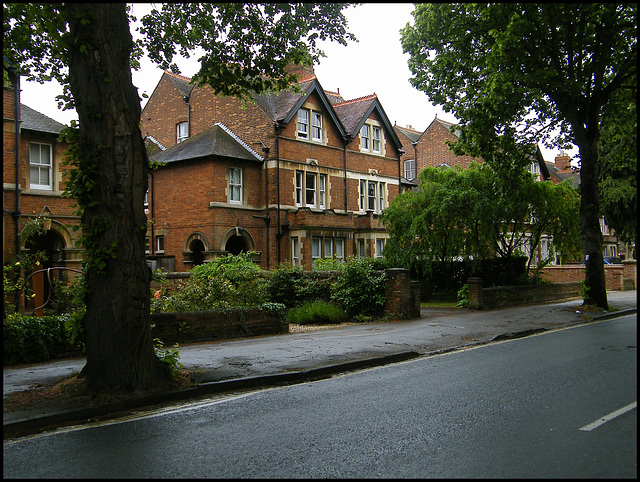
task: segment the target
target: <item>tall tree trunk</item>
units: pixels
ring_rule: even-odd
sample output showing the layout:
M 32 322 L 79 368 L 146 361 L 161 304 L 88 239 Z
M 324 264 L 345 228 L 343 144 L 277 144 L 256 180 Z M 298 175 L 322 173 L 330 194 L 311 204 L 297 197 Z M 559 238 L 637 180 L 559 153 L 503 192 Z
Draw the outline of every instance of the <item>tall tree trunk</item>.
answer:
M 80 205 L 83 209 L 84 238 L 87 261 L 86 281 L 88 289 L 85 299 L 87 309 L 85 317 L 87 363 L 82 372 L 92 390 L 133 390 L 151 388 L 165 378 L 154 351 L 150 330 L 149 290 L 150 272 L 145 259 L 145 226 L 147 221 L 143 209 L 143 201 L 147 186 L 148 161 L 139 127 L 140 101 L 132 82 L 130 59 L 133 45 L 125 5 L 104 3 L 88 4 L 69 3 L 64 5 L 70 32 L 68 42 L 70 87 L 79 119 L 80 169 L 87 182 L 87 197 Z
M 599 172 L 596 145 L 597 140 L 580 132 L 582 129 L 576 129 L 576 142 L 579 148 L 581 161 L 580 177 L 581 181 L 580 190 L 580 231 L 583 250 L 586 260 L 585 286 L 587 290 L 584 304 L 595 305 L 608 310 L 608 306 L 602 249 L 602 235 L 600 224 L 599 192 L 598 187 Z

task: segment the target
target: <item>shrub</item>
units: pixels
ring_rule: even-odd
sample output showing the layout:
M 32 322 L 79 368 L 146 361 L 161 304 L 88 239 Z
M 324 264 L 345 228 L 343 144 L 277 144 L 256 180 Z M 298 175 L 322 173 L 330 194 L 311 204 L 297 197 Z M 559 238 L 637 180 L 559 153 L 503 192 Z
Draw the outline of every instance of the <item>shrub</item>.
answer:
M 331 291 L 331 299 L 343 308 L 348 317 L 353 317 L 357 315 L 368 316 L 375 316 L 381 314 L 385 304 L 385 286 L 386 276 L 384 272 L 379 274 L 373 269 L 374 261 L 368 258 L 356 258 L 349 261 L 332 286 Z
M 290 264 L 282 264 L 268 274 L 267 290 L 270 301 L 283 304 L 288 308 L 299 306 L 307 302 L 317 300 L 330 300 L 331 294 L 331 278 L 327 279 L 320 279 L 319 273 L 315 272 L 310 273 L 304 271 L 298 266 L 294 266 Z
M 8 365 L 20 363 L 32 363 L 47 360 L 51 358 L 57 346 L 68 343 L 64 325 L 66 320 L 65 316 L 46 316 L 38 317 L 15 313 L 6 317 L 3 322 L 3 347 L 4 351 L 3 362 Z
M 464 284 L 460 290 L 458 290 L 457 295 L 457 301 L 456 306 L 460 308 L 464 308 L 468 307 L 469 303 L 468 286 L 468 284 Z
M 190 277 L 187 282 L 177 282 L 175 291 L 169 292 L 157 291 L 151 302 L 151 312 L 175 312 L 220 309 L 237 306 L 253 306 L 260 305 L 268 301 L 267 280 L 260 275 L 261 269 L 251 261 L 251 253 L 242 253 L 236 256 L 232 255 L 219 258 L 194 268 Z
M 296 308 L 290 309 L 286 315 L 290 323 L 299 324 L 334 324 L 341 323 L 345 317 L 344 311 L 339 307 L 334 304 L 319 300 L 306 303 Z

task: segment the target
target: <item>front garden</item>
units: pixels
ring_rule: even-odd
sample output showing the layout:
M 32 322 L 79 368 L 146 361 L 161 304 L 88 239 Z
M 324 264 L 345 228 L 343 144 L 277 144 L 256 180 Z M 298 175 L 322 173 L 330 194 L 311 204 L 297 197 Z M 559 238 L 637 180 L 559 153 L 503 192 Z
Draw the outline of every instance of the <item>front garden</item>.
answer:
M 325 259 L 315 264 L 313 272 L 306 272 L 298 267 L 283 265 L 272 271 L 262 271 L 251 259 L 251 252 L 219 258 L 194 268 L 187 279 L 169 281 L 161 271 L 154 273 L 154 287 L 151 291 L 151 313 L 220 311 L 241 318 L 252 310 L 258 309 L 279 317 L 282 323 L 307 324 L 333 324 L 370 321 L 384 317 L 385 297 L 385 273 L 375 261 L 367 258 L 350 260 L 344 264 Z M 82 279 L 67 286 L 55 286 L 54 303 L 45 310 L 45 316 L 39 317 L 15 311 L 12 301 L 13 292 L 5 292 L 5 315 L 3 326 L 4 364 L 33 363 L 72 353 L 81 353 L 83 348 L 82 317 L 85 310 L 82 301 Z M 161 339 L 155 338 L 154 343 L 160 360 L 171 355 L 169 362 L 175 364 L 175 348 L 165 348 Z

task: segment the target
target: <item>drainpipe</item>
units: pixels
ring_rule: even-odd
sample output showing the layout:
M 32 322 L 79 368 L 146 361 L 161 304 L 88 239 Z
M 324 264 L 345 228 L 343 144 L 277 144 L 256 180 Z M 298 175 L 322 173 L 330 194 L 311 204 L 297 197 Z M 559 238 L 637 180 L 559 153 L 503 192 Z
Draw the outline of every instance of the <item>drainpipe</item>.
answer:
M 347 146 L 349 141 L 347 137 L 343 137 L 343 154 L 344 176 L 344 206 L 345 214 L 347 213 L 348 207 L 347 183 Z
M 268 180 L 268 154 L 270 150 L 263 142 L 259 141 L 253 144 L 261 144 L 264 155 L 265 191 L 265 214 L 262 216 L 252 216 L 255 218 L 259 218 L 264 219 L 266 227 L 265 245 L 266 259 L 266 265 L 267 271 L 270 266 L 269 243 L 270 236 L 269 235 L 270 224 L 269 207 L 269 198 L 268 189 L 269 185 Z
M 150 171 L 150 186 L 148 186 L 148 192 L 151 192 L 148 200 L 149 204 L 149 211 L 151 222 L 150 243 L 149 250 L 151 255 L 155 255 L 154 230 L 155 225 L 154 212 L 154 176 L 152 171 Z
M 281 240 L 283 232 L 282 232 L 280 212 L 280 164 L 279 145 L 280 133 L 282 132 L 283 126 L 278 122 L 274 123 L 276 139 L 276 184 L 277 194 L 276 198 L 277 204 L 277 231 L 276 235 L 277 241 L 277 264 L 281 264 Z
M 268 190 L 269 186 L 268 177 L 268 160 L 269 148 L 263 145 L 264 158 L 265 172 L 265 212 L 266 234 L 266 266 L 268 271 L 270 267 L 269 242 L 270 217 L 269 214 L 269 195 Z
M 15 128 L 15 206 L 14 211 L 12 214 L 14 220 L 15 234 L 15 255 L 18 260 L 20 260 L 19 224 L 19 220 L 21 216 L 20 209 L 19 171 L 19 154 L 20 146 L 19 142 L 20 122 L 20 76 L 17 69 L 9 64 L 9 75 L 15 77 L 13 78 L 14 90 L 14 106 Z
M 183 98 L 183 99 L 187 106 L 188 120 L 187 119 L 188 129 L 188 137 L 191 137 L 191 121 L 190 123 L 191 117 L 191 111 L 189 102 L 190 98 L 187 94 Z

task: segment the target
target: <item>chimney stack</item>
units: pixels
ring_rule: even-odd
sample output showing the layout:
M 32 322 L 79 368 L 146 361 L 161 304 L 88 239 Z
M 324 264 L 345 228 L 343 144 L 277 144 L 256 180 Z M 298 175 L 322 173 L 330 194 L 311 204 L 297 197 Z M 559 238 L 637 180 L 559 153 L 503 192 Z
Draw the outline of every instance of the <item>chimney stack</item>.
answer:
M 556 156 L 555 159 L 555 164 L 557 168 L 561 171 L 567 170 L 571 168 L 571 162 L 570 164 L 571 158 L 563 151 L 561 151 L 560 155 Z

